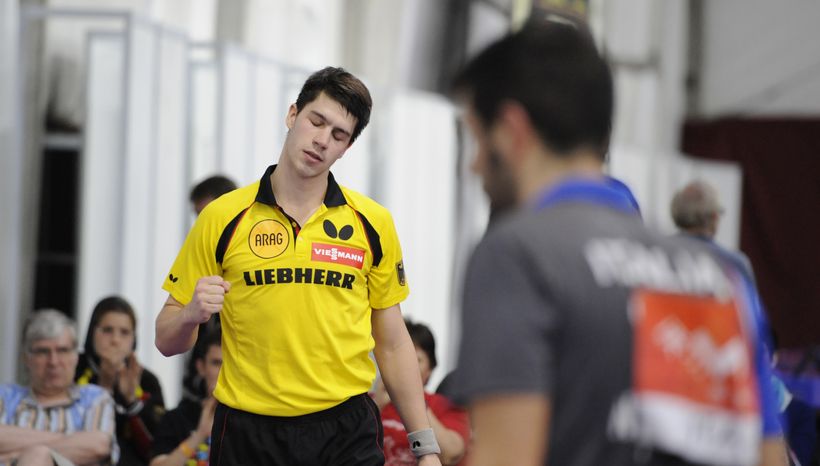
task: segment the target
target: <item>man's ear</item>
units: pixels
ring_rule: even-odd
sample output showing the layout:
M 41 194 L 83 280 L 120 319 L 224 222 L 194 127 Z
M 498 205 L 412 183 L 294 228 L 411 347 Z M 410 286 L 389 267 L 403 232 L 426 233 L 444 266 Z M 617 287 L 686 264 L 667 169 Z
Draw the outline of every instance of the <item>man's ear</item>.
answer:
M 506 101 L 500 105 L 491 135 L 495 146 L 503 157 L 509 158 L 511 163 L 518 164 L 521 158 L 537 140 L 537 136 L 528 113 L 520 103 L 512 101 Z
M 290 105 L 286 117 L 286 125 L 289 130 L 293 128 L 298 111 L 295 103 Z

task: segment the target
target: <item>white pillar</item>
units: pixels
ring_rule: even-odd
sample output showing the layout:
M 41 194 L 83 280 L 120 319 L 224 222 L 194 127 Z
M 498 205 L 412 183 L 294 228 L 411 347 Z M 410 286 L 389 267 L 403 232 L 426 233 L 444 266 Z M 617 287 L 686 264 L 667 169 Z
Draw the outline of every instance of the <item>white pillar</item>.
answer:
M 23 267 L 22 246 L 23 215 L 21 202 L 24 165 L 21 148 L 20 102 L 19 98 L 20 90 L 17 78 L 20 66 L 18 54 L 18 28 L 19 16 L 17 0 L 0 0 L 0 146 L 4 153 L 0 158 L 0 204 L 0 216 L 4 225 L 0 230 L 0 256 L 4 258 L 6 270 L 0 283 L 0 339 L 3 343 L 0 349 L 0 382 L 10 382 L 15 379 L 18 357 L 19 317 L 22 313 L 21 304 L 22 287 L 21 272 L 29 267 Z

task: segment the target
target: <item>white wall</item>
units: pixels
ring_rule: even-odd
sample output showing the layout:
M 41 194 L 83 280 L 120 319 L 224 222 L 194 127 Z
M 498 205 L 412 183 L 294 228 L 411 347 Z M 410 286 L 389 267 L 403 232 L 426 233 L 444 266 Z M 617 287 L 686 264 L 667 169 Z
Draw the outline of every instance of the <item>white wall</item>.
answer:
M 118 293 L 131 303 L 138 317 L 138 357 L 141 363 L 156 373 L 163 382 L 166 402 L 174 406 L 180 395 L 179 380 L 181 357 L 165 358 L 154 347 L 154 320 L 166 297 L 160 288 L 164 277 L 183 238 L 188 224 L 186 123 L 189 119 L 187 94 L 189 54 L 186 36 L 131 17 L 122 32 L 94 33 L 89 36 L 87 100 L 87 117 L 85 123 L 80 209 L 81 220 L 79 253 L 77 309 L 81 328 L 85 329 L 95 302 L 106 296 Z
M 381 146 L 383 153 L 379 154 L 382 182 L 380 200 L 392 213 L 402 246 L 405 267 L 411 291 L 409 298 L 402 304 L 403 313 L 415 321 L 426 324 L 433 330 L 439 347 L 443 349 L 449 347 L 451 331 L 452 295 L 455 288 L 453 281 L 455 251 L 456 187 L 454 182 L 458 171 L 455 112 L 452 106 L 443 98 L 420 92 L 402 91 L 393 95 L 389 107 L 382 110 L 381 119 L 387 118 L 387 133 Z M 430 384 L 432 389 L 453 365 L 453 354 L 440 350 L 437 356 L 440 367 L 433 375 Z
M 677 230 L 671 218 L 670 205 L 674 193 L 691 181 L 698 179 L 708 182 L 716 188 L 722 205 L 725 209 L 715 240 L 720 244 L 731 249 L 739 249 L 741 207 L 742 173 L 738 165 L 733 163 L 701 160 L 686 157 L 678 152 L 661 155 L 636 147 L 617 146 L 612 148 L 609 173 L 628 184 L 639 203 L 644 221 L 649 225 L 667 234 L 675 234 Z
M 678 152 L 681 128 L 686 116 L 686 84 L 691 42 L 689 35 L 689 0 L 668 0 L 661 2 L 649 0 L 606 0 L 592 3 L 594 22 L 600 28 L 596 33 L 613 67 L 616 102 L 610 159 L 610 173 L 622 179 L 632 188 L 640 204 L 647 223 L 668 233 L 674 232 L 669 212 L 669 203 L 674 192 L 689 181 L 699 177 L 718 186 L 726 211 L 716 240 L 728 247 L 737 249 L 739 240 L 741 182 L 740 170 L 736 164 L 704 162 L 686 158 Z M 723 2 L 702 2 L 708 10 Z M 729 24 L 728 18 L 723 18 L 721 25 Z M 740 7 L 735 4 L 735 15 Z
M 686 90 L 685 86 L 688 58 L 688 20 L 689 0 L 668 0 L 661 2 L 646 0 L 611 0 L 601 3 L 600 8 L 592 13 L 603 17 L 599 22 L 602 29 L 598 34 L 612 66 L 615 80 L 616 102 L 612 141 L 614 145 L 636 146 L 646 149 L 659 157 L 677 150 L 679 143 L 679 131 L 684 118 Z
M 703 1 L 703 46 L 699 73 L 697 104 L 699 114 L 705 117 L 725 115 L 765 115 L 788 116 L 820 115 L 820 29 L 817 24 L 820 17 L 820 3 L 800 0 L 783 0 L 776 2 L 760 0 Z
M 240 45 L 261 55 L 295 66 L 312 70 L 331 65 L 338 65 L 341 55 L 343 12 L 344 0 L 245 0 L 243 40 Z
M 27 268 L 23 266 L 22 228 L 23 222 L 22 185 L 24 178 L 24 161 L 21 155 L 20 129 L 17 114 L 19 109 L 18 58 L 18 0 L 0 0 L 0 153 L 0 200 L 0 216 L 3 220 L 3 226 L 0 230 L 0 254 L 6 263 L 6 270 L 0 283 L 0 339 L 3 343 L 0 352 L 0 382 L 5 383 L 15 380 L 18 355 L 19 320 L 23 312 L 21 299 L 21 285 L 27 281 L 21 279 L 21 275 Z

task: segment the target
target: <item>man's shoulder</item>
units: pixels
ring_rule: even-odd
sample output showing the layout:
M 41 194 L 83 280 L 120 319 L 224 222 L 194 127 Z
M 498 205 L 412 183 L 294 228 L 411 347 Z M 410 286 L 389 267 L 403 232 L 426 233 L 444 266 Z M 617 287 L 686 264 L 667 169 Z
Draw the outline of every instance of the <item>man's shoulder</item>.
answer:
M 548 251 L 567 251 L 568 246 L 562 243 L 573 243 L 578 241 L 581 236 L 591 232 L 588 227 L 578 227 L 576 223 L 564 218 L 565 214 L 559 209 L 553 208 L 549 209 L 535 210 L 524 207 L 520 207 L 497 216 L 487 228 L 486 232 L 477 245 L 474 252 L 478 254 L 486 253 L 507 255 L 511 253 L 529 255 L 533 250 Z M 576 232 L 570 235 L 565 232 Z
M 348 205 L 354 210 L 367 217 L 369 221 L 374 222 L 392 219 L 391 215 L 387 208 L 383 206 L 371 198 L 363 194 L 343 186 L 340 186 Z
M 29 389 L 30 388 L 15 384 L 0 384 L 0 400 L 2 400 L 4 405 L 15 405 L 29 393 Z
M 751 283 L 755 283 L 755 278 L 751 263 L 747 256 L 740 251 L 730 249 L 721 245 L 712 239 L 686 233 L 680 233 L 672 237 L 674 240 L 684 244 L 691 248 L 697 248 L 708 252 L 719 261 L 740 273 Z

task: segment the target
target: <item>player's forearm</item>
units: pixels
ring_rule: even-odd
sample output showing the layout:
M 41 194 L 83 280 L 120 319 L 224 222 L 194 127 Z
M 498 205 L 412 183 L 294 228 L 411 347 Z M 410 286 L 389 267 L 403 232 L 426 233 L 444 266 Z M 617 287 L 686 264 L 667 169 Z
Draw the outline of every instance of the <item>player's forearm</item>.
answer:
M 551 411 L 551 401 L 540 393 L 523 394 L 493 395 L 473 401 L 471 405 L 472 420 L 475 434 L 474 442 L 471 446 L 470 458 L 472 466 L 504 466 L 509 465 L 532 466 L 543 465 L 548 449 L 549 428 Z
M 420 374 L 418 368 L 417 358 L 413 344 L 408 335 L 406 341 L 398 342 L 394 347 L 381 347 L 377 346 L 374 352 L 386 388 L 404 423 L 407 432 L 412 432 L 431 427 L 426 412 L 426 408 Z
M 48 443 L 48 446 L 78 465 L 96 463 L 100 462 L 109 457 L 111 453 L 111 445 L 112 439 L 110 435 L 104 432 L 98 431 L 90 431 L 86 432 L 79 432 L 63 436 L 59 439 Z
M 0 454 L 9 453 L 22 450 L 31 446 L 45 444 L 63 437 L 58 433 L 45 432 L 27 428 L 5 425 L 0 425 Z
M 155 344 L 158 350 L 165 356 L 170 356 L 183 353 L 192 348 L 196 340 L 198 323 L 188 318 L 184 307 L 166 303 L 159 314 L 156 321 L 156 331 Z

